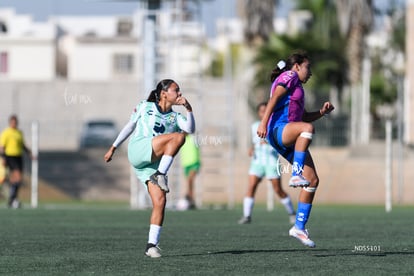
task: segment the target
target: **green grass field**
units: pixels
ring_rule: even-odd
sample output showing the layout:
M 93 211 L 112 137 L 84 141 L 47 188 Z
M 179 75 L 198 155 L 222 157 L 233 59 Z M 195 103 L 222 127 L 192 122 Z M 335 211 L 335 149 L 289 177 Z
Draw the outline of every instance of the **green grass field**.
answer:
M 254 210 L 253 223 L 249 225 L 237 225 L 241 212 L 241 207 L 234 210 L 199 210 L 183 212 L 168 210 L 160 242 L 163 258 L 151 259 L 142 255 L 147 241 L 149 211 L 132 211 L 122 207 L 106 206 L 68 206 L 46 206 L 36 209 L 22 209 L 18 210 L 0 209 L 1 232 L 0 241 L 0 275 L 211 275 L 414 275 L 414 239 L 412 233 L 414 207 L 397 207 L 390 213 L 385 213 L 383 207 L 327 206 L 314 206 L 310 221 L 307 226 L 316 245 L 314 249 L 306 248 L 287 234 L 290 227 L 287 216 L 281 208 L 269 213 L 260 205 Z

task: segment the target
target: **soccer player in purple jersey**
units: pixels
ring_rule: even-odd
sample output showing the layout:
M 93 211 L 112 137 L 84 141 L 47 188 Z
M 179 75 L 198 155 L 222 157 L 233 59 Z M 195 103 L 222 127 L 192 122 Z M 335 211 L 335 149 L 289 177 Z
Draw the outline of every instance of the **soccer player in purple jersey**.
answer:
M 333 110 L 334 106 L 329 102 L 325 102 L 320 110 L 313 112 L 307 112 L 305 109 L 305 94 L 302 86 L 311 76 L 311 63 L 306 53 L 302 52 L 293 53 L 286 61 L 280 60 L 272 72 L 271 77 L 272 84 L 270 94 L 270 98 L 263 117 L 257 131 L 258 136 L 262 138 L 267 138 L 269 142 L 286 160 L 292 164 L 292 176 L 289 182 L 289 186 L 294 187 L 302 187 L 299 197 L 295 224 L 289 231 L 289 235 L 294 237 L 301 241 L 304 245 L 311 247 L 315 247 L 315 243 L 309 238 L 309 234 L 305 226 L 308 220 L 311 210 L 314 196 L 319 180 L 312 157 L 308 148 L 311 142 L 314 131 L 314 127 L 310 122 L 319 119 Z

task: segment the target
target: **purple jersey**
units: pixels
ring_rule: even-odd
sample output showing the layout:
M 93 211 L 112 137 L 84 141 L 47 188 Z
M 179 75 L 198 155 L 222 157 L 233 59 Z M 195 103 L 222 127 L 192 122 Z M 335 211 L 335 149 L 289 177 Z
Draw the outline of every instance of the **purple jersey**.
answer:
M 292 71 L 285 71 L 277 77 L 275 81 L 272 84 L 270 95 L 272 98 L 273 93 L 277 86 L 282 86 L 287 89 L 287 93 L 283 97 L 279 99 L 274 108 L 269 122 L 270 130 L 275 126 L 285 124 L 291 122 L 295 122 L 302 121 L 302 117 L 304 112 L 304 92 L 301 81 L 300 81 L 296 72 Z

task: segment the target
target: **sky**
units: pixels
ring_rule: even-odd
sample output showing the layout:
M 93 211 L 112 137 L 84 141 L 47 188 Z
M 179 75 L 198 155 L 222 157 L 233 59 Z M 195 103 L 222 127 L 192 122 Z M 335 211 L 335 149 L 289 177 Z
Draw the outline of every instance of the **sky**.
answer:
M 138 5 L 136 0 L 126 0 L 122 1 L 116 0 L 0 0 L 0 8 L 9 7 L 13 7 L 18 14 L 30 14 L 35 21 L 46 21 L 51 15 L 131 15 Z M 236 0 L 207 0 L 202 1 L 201 12 L 201 21 L 204 22 L 208 33 L 212 36 L 215 32 L 215 19 L 225 17 L 235 17 L 236 15 L 235 4 Z
M 138 5 L 137 2 L 140 0 L 0 0 L 0 8 L 7 7 L 13 7 L 18 14 L 31 14 L 35 21 L 46 21 L 51 15 L 131 15 Z M 205 24 L 207 32 L 209 36 L 214 36 L 215 32 L 215 22 L 217 18 L 229 18 L 237 16 L 237 12 L 235 4 L 237 0 L 203 0 L 201 8 L 201 21 Z M 293 1 L 289 0 L 281 0 L 277 10 L 277 15 L 283 17 L 287 16 L 288 12 L 293 6 Z M 375 6 L 382 8 L 394 1 L 401 2 L 405 0 L 374 0 Z

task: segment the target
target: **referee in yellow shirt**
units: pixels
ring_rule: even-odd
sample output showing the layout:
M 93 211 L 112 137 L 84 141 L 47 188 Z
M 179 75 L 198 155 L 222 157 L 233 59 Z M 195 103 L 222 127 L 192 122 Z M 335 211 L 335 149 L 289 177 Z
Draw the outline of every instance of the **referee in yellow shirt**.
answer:
M 24 152 L 28 153 L 31 157 L 31 152 L 29 148 L 25 145 L 22 131 L 17 128 L 18 124 L 18 120 L 16 115 L 11 115 L 9 119 L 9 127 L 3 130 L 0 137 L 0 152 L 4 157 L 5 163 L 9 170 L 9 175 L 10 191 L 9 195 L 8 206 L 14 208 L 20 208 L 20 203 L 18 200 L 18 191 L 22 183 L 23 175 L 23 156 Z

